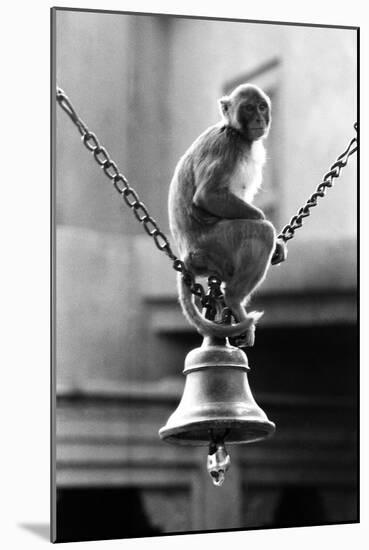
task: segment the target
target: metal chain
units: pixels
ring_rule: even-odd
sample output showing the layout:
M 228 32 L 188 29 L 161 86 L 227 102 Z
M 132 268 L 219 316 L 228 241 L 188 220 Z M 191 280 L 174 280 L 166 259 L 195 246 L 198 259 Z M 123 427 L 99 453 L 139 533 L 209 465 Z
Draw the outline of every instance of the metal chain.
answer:
M 298 212 L 282 230 L 278 237 L 285 242 L 294 237 L 295 231 L 303 225 L 303 218 L 310 216 L 310 209 L 317 206 L 319 198 L 325 196 L 327 189 L 333 187 L 334 183 L 333 179 L 339 177 L 342 169 L 347 163 L 350 156 L 358 150 L 358 140 L 355 136 L 350 142 L 346 149 L 342 154 L 338 156 L 336 161 L 332 165 L 329 171 L 324 175 L 322 183 L 319 184 L 316 190 L 309 198 L 304 206 L 300 208 Z M 358 125 L 359 124 L 355 123 L 354 128 L 357 133 Z
M 78 129 L 82 137 L 82 142 L 93 155 L 97 163 L 103 170 L 105 174 L 113 183 L 114 188 L 132 210 L 136 218 L 143 226 L 147 234 L 152 237 L 157 248 L 168 256 L 173 261 L 172 266 L 176 271 L 181 273 L 184 281 L 194 295 L 200 298 L 201 304 L 206 308 L 213 308 L 214 295 L 221 296 L 220 286 L 221 282 L 219 278 L 214 276 L 209 277 L 208 282 L 211 292 L 207 295 L 204 288 L 200 283 L 196 283 L 195 277 L 185 266 L 184 262 L 179 259 L 173 252 L 166 236 L 160 229 L 157 223 L 150 215 L 145 205 L 140 199 L 137 193 L 129 184 L 128 180 L 119 170 L 115 162 L 111 159 L 109 154 L 105 148 L 101 145 L 96 135 L 89 130 L 87 126 L 78 115 L 69 99 L 62 89 L 57 86 L 56 97 L 57 101 L 73 122 Z

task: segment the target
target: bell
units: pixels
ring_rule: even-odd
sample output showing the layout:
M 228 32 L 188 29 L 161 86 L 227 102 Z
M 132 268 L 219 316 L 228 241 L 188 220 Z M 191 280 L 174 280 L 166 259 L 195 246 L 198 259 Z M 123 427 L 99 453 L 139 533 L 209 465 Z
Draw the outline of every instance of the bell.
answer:
M 169 418 L 166 425 L 159 430 L 160 438 L 172 444 L 199 446 L 209 445 L 208 468 L 211 475 L 216 479 L 220 469 L 223 477 L 225 472 L 220 464 L 230 462 L 225 460 L 224 441 L 230 444 L 250 443 L 263 439 L 273 434 L 275 430 L 275 424 L 269 420 L 263 410 L 258 406 L 253 397 L 248 383 L 247 372 L 249 368 L 246 354 L 240 349 L 229 344 L 227 340 L 205 337 L 202 346 L 193 350 L 187 355 L 183 372 L 186 377 L 185 386 L 182 398 L 177 408 Z M 209 463 L 214 463 L 221 450 L 222 460 L 218 459 L 218 473 L 212 473 Z
M 191 445 L 196 446 L 209 445 L 207 468 L 214 485 L 218 487 L 223 484 L 225 474 L 230 465 L 230 458 L 223 443 L 249 443 L 263 439 L 273 434 L 275 430 L 275 424 L 271 422 L 252 396 L 247 377 L 249 367 L 246 354 L 240 349 L 229 344 L 227 339 L 217 339 L 206 336 L 201 347 L 193 350 L 187 355 L 183 372 L 186 377 L 185 389 L 178 407 L 159 431 L 160 438 L 176 445 Z
M 159 434 L 162 439 L 172 444 L 200 446 L 209 444 L 209 440 L 225 436 L 227 442 L 234 444 L 254 442 L 265 438 L 274 433 L 276 424 L 268 420 L 267 416 L 254 400 L 248 383 L 247 372 L 249 368 L 246 354 L 240 349 L 229 344 L 226 340 L 214 339 L 205 336 L 202 346 L 193 350 L 187 355 L 183 372 L 186 377 L 186 382 L 182 398 L 177 408 L 169 418 L 166 425 L 160 429 Z M 211 430 L 213 437 L 208 437 Z

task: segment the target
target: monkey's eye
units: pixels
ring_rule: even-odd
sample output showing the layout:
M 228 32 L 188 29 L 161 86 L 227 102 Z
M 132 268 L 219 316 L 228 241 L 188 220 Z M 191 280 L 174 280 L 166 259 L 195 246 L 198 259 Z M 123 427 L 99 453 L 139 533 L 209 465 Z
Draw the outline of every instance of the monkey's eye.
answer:
M 259 105 L 259 110 L 261 111 L 265 111 L 268 107 L 266 102 L 261 102 Z
M 250 104 L 246 104 L 244 107 L 245 111 L 249 112 L 249 113 L 253 111 L 254 110 L 254 106 L 253 105 L 249 103 Z

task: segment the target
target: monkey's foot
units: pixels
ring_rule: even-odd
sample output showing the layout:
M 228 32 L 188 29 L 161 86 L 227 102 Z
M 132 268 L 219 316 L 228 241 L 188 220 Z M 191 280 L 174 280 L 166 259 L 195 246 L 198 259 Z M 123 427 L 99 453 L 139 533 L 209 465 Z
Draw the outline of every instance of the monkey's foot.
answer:
M 255 340 L 255 325 L 252 325 L 246 332 L 233 338 L 230 338 L 230 342 L 234 345 L 241 348 L 244 347 L 250 347 L 254 346 Z

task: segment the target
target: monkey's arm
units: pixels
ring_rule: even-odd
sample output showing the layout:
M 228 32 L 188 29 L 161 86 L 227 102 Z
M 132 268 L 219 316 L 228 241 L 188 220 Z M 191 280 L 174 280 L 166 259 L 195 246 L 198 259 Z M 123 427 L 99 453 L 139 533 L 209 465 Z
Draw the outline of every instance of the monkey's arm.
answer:
M 193 198 L 193 204 L 197 207 L 221 219 L 250 219 L 254 220 L 265 219 L 265 215 L 261 210 L 237 197 L 237 196 L 230 192 L 226 186 L 220 186 L 216 189 L 207 182 L 203 182 L 197 189 Z

